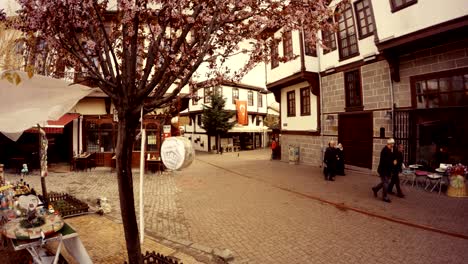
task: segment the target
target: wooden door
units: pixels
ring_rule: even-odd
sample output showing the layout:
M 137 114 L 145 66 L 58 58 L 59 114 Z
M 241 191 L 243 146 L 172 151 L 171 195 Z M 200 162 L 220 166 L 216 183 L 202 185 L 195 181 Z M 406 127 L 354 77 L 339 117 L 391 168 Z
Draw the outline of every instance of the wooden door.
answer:
M 338 141 L 343 145 L 346 164 L 371 169 L 372 165 L 373 137 L 373 120 L 371 112 L 363 112 L 359 113 L 344 113 L 339 115 L 338 126 Z

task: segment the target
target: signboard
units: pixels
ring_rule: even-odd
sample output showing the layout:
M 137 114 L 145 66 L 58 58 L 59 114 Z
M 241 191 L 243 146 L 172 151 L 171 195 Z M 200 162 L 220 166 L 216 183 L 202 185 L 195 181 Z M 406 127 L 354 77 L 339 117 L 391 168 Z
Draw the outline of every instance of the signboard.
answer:
M 173 137 L 166 139 L 163 143 L 161 147 L 161 158 L 165 166 L 170 170 L 179 170 L 184 168 L 190 165 L 194 159 L 195 155 L 194 149 L 193 149 L 191 141 L 184 137 Z
M 247 101 L 244 101 L 236 100 L 236 104 L 237 116 L 238 124 L 244 125 L 248 125 L 248 120 L 247 105 Z
M 171 136 L 171 125 L 164 125 L 163 128 L 163 134 L 164 138 L 172 137 Z

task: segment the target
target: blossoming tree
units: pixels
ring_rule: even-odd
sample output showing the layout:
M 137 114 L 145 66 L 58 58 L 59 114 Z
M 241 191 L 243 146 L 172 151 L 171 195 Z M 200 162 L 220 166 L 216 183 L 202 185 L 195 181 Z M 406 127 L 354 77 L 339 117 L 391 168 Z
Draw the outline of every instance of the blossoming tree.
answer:
M 306 29 L 314 33 L 325 27 L 331 27 L 328 22 L 332 13 L 328 6 L 329 0 L 137 0 L 17 0 L 21 7 L 19 29 L 37 34 L 46 39 L 48 45 L 64 58 L 72 61 L 87 73 L 89 79 L 111 98 L 118 112 L 118 136 L 116 149 L 118 182 L 121 209 L 129 260 L 130 263 L 141 263 L 140 246 L 135 212 L 131 166 L 132 162 L 132 149 L 141 109 L 146 112 L 173 104 L 181 89 L 188 86 L 193 93 L 197 88 L 194 76 L 201 65 L 207 69 L 205 78 L 214 81 L 229 78 L 236 80 L 251 69 L 257 63 L 265 60 L 269 55 L 270 42 L 279 40 L 263 38 L 265 33 L 278 29 L 295 30 Z M 222 66 L 228 57 L 236 53 L 244 53 L 250 58 L 239 70 L 234 71 Z M 240 48 L 239 44 L 246 40 L 251 42 L 248 49 Z M 310 41 L 316 41 L 316 34 L 308 34 Z

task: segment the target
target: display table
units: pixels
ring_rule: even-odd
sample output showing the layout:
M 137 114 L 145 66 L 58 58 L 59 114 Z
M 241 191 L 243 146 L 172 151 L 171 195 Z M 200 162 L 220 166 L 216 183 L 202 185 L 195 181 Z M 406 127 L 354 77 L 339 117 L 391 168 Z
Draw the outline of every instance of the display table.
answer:
M 55 259 L 57 261 L 61 251 L 62 244 L 68 252 L 78 263 L 83 264 L 93 263 L 92 262 L 78 235 L 74 229 L 68 224 L 64 223 L 62 228 L 57 232 L 43 239 L 24 240 L 18 239 L 11 239 L 13 246 L 16 251 L 26 249 L 31 255 L 36 263 L 54 263 Z M 48 242 L 52 242 L 53 241 L 58 241 L 59 243 L 56 254 L 55 256 L 45 256 L 45 250 L 41 247 Z

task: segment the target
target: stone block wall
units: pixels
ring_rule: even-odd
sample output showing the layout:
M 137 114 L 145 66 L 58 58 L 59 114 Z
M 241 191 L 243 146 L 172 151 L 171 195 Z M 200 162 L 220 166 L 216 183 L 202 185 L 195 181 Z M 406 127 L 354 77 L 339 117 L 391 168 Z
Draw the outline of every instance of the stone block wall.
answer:
M 304 164 L 320 167 L 322 164 L 322 148 L 327 147 L 330 140 L 337 140 L 337 137 L 323 136 L 293 135 L 285 134 L 281 136 L 281 157 L 282 161 L 289 162 L 289 146 L 299 146 L 299 163 Z
M 468 37 L 465 37 L 464 39 L 457 41 L 407 54 L 400 57 L 400 83 L 394 83 L 394 88 L 395 102 L 398 107 L 411 107 L 411 88 L 410 77 L 435 72 L 437 72 L 466 67 L 468 67 Z
M 342 71 L 338 73 L 329 75 L 323 77 L 321 81 L 322 85 L 321 90 L 321 96 L 323 96 L 323 113 L 343 112 L 345 107 L 345 101 L 344 76 Z
M 361 75 L 363 99 L 364 110 L 369 110 L 387 108 L 391 108 L 391 97 L 390 90 L 391 92 L 390 83 L 389 68 L 388 64 L 385 60 L 381 60 L 374 63 L 368 64 L 361 67 Z

